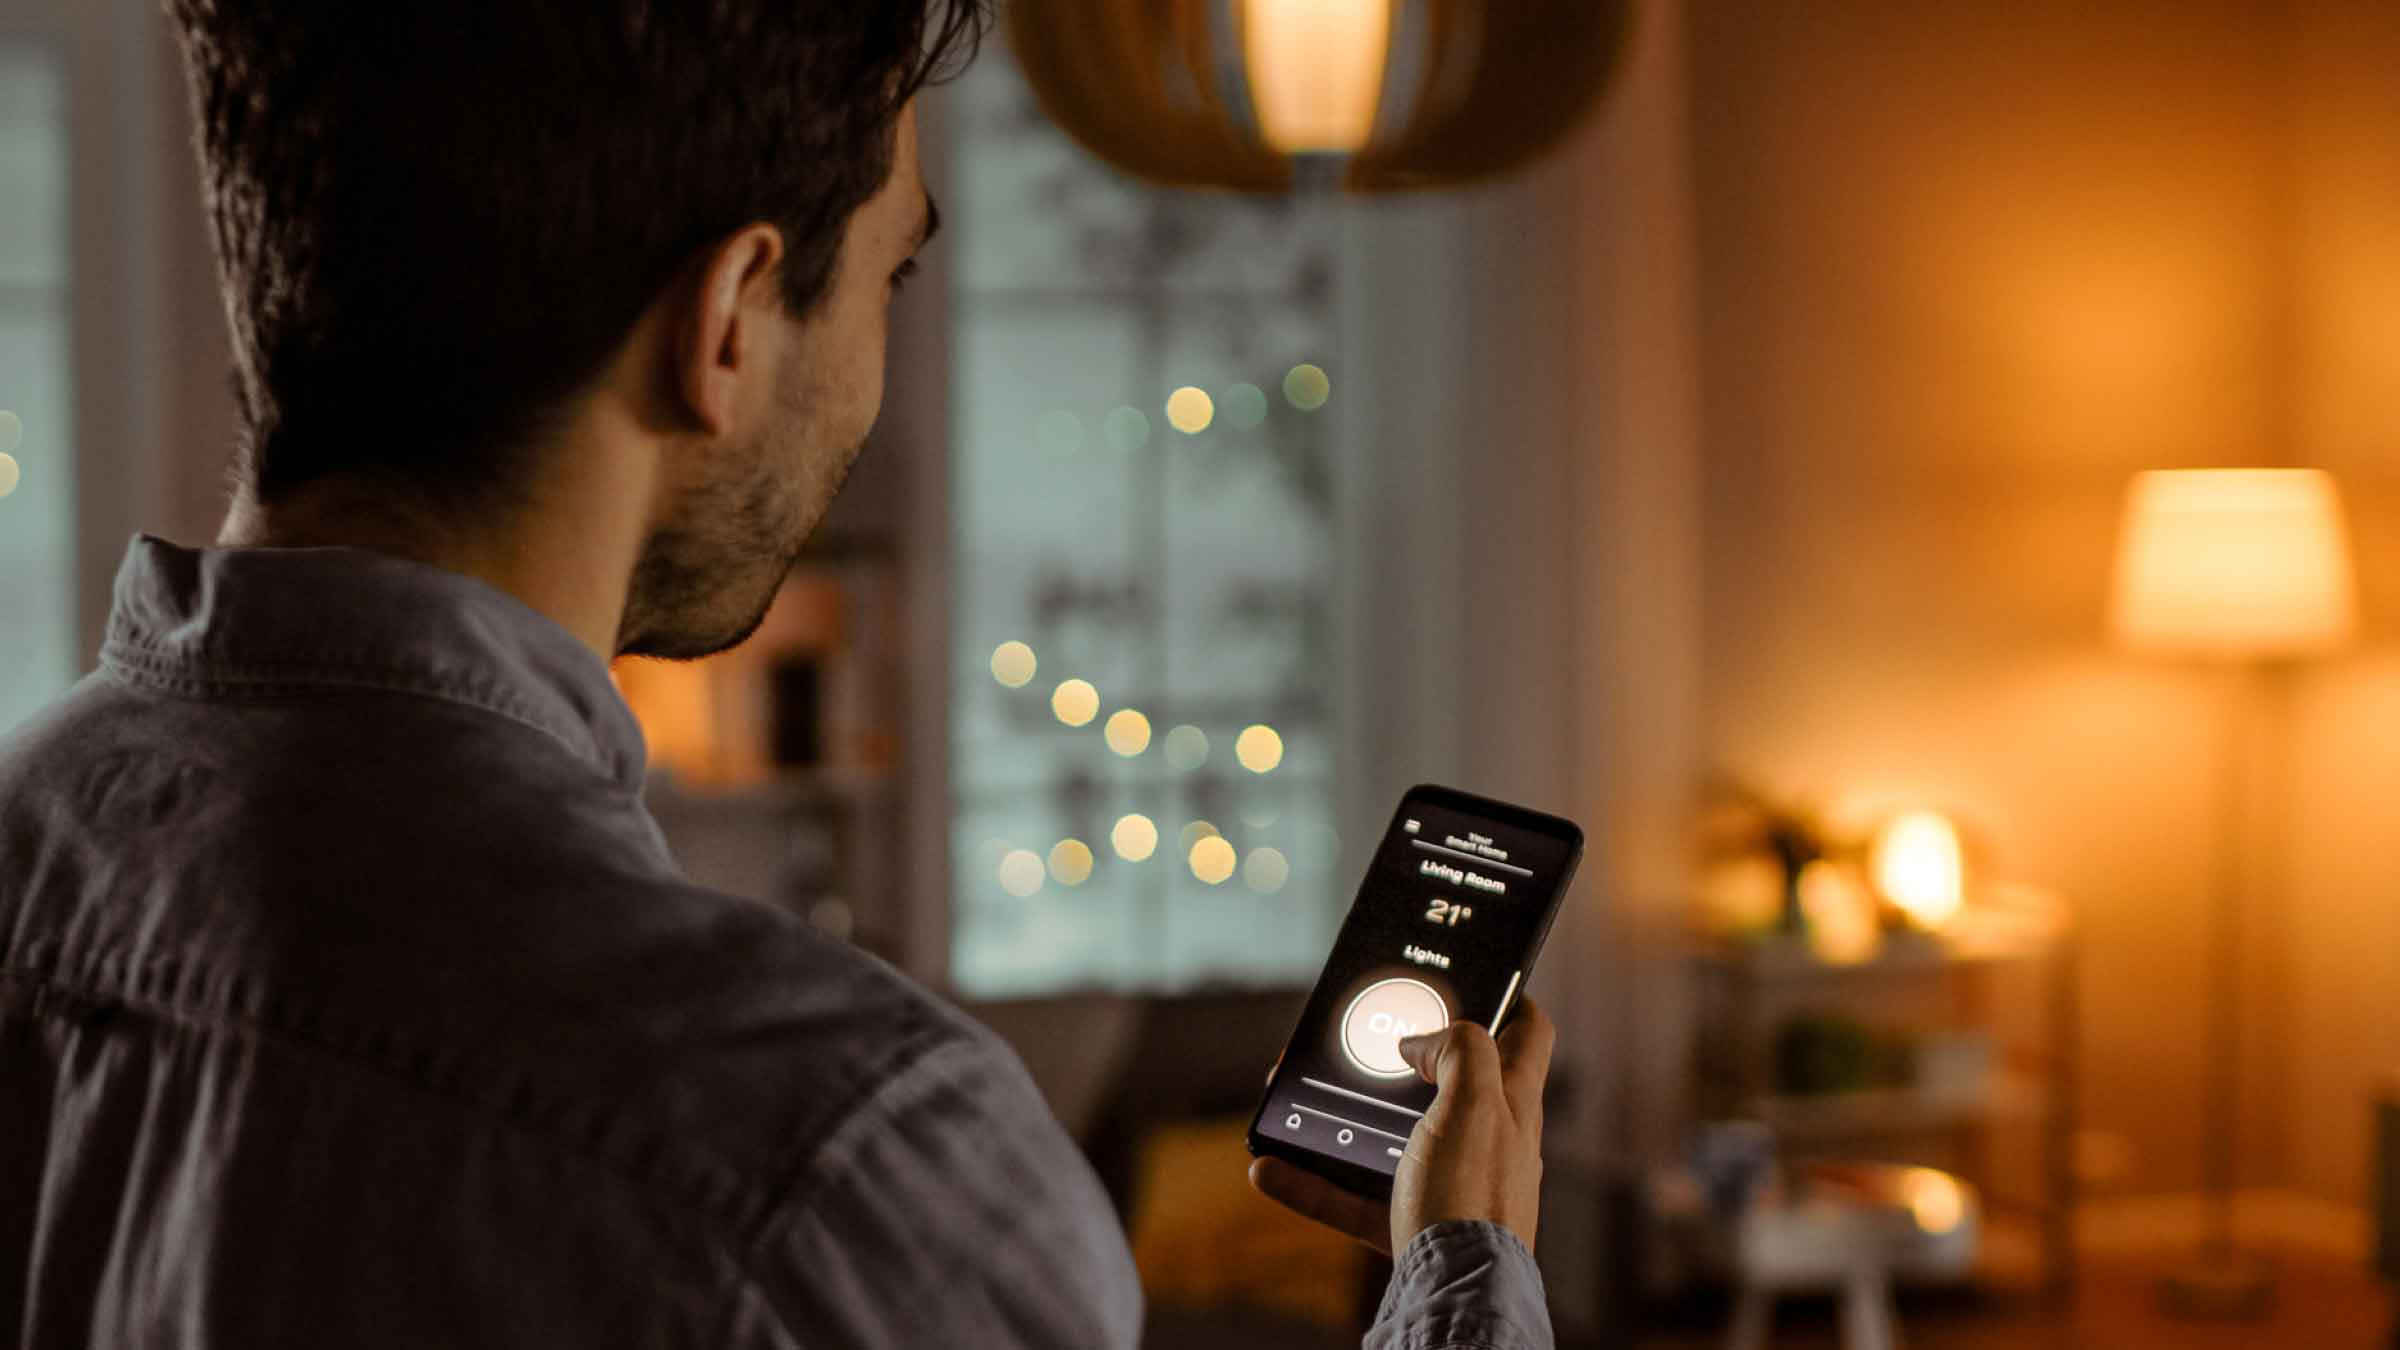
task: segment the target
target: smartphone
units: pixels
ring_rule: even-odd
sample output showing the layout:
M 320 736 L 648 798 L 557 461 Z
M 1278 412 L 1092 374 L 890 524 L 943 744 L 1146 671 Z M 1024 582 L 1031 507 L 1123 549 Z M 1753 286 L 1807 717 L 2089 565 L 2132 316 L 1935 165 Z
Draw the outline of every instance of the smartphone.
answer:
M 1582 832 L 1567 820 L 1444 787 L 1420 784 L 1403 795 L 1247 1133 L 1252 1154 L 1284 1158 L 1355 1193 L 1386 1200 L 1407 1138 L 1436 1093 L 1399 1057 L 1398 1041 L 1466 1018 L 1498 1035 L 1528 976 L 1582 852 Z

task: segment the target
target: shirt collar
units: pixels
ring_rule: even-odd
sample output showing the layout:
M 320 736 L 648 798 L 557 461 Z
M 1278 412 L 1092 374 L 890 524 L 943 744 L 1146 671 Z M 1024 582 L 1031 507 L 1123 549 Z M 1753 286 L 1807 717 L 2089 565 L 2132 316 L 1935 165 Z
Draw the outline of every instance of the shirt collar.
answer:
M 135 535 L 117 574 L 102 660 L 120 678 L 202 694 L 258 691 L 262 686 L 383 689 L 440 698 L 482 708 L 545 732 L 627 790 L 640 788 L 645 768 L 644 737 L 600 657 L 555 621 L 493 585 L 446 569 L 354 547 L 187 549 L 150 535 Z

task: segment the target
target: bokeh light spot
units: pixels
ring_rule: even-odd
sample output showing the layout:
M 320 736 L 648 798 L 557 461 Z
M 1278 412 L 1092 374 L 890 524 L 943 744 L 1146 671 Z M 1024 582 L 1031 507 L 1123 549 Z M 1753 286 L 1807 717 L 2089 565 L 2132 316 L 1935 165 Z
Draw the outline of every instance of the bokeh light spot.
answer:
M 1214 413 L 1213 402 L 1206 392 L 1194 386 L 1187 385 L 1176 389 L 1166 401 L 1166 414 L 1169 422 L 1174 428 L 1187 434 L 1196 434 L 1206 429 L 1211 423 Z
M 1280 850 L 1270 847 L 1254 849 L 1243 862 L 1242 873 L 1245 884 L 1253 891 L 1263 894 L 1272 894 L 1280 891 L 1288 880 L 1290 871 L 1289 862 Z
M 1137 862 L 1145 860 L 1153 854 L 1159 841 L 1157 825 L 1146 815 L 1135 813 L 1122 816 L 1111 830 L 1111 843 L 1118 855 L 1126 860 Z
M 1141 754 L 1149 745 L 1151 738 L 1151 726 L 1145 715 L 1134 709 L 1121 709 L 1109 717 L 1104 729 L 1104 735 L 1109 748 L 1120 756 L 1131 757 Z
M 995 679 L 1004 686 L 1011 688 L 1022 687 L 1034 677 L 1038 664 L 1033 648 L 1023 642 L 1011 640 L 998 645 L 991 656 L 990 668 Z
M 0 451 L 0 498 L 4 498 L 13 493 L 20 480 L 21 472 L 18 461 L 11 455 Z
M 1021 898 L 1030 897 L 1041 889 L 1045 876 L 1045 866 L 1042 858 L 1029 850 L 1017 849 L 1006 854 L 999 865 L 998 876 L 1001 887 L 1011 895 Z
M 1107 413 L 1103 420 L 1103 435 L 1108 445 L 1119 451 L 1128 453 L 1142 449 L 1148 442 L 1151 432 L 1150 420 L 1143 412 L 1130 406 L 1120 406 Z
M 1193 770 L 1202 766 L 1208 757 L 1209 747 L 1207 736 L 1198 728 L 1187 724 L 1172 728 L 1165 737 L 1164 754 L 1169 764 L 1179 770 Z
M 1272 728 L 1262 724 L 1254 724 L 1241 732 L 1236 741 L 1235 750 L 1236 758 L 1243 767 L 1255 773 L 1264 774 L 1272 771 L 1282 762 L 1283 746 L 1280 735 Z
M 1099 705 L 1099 697 L 1094 685 L 1080 678 L 1066 680 L 1056 687 L 1051 700 L 1053 711 L 1060 722 L 1072 727 L 1080 727 L 1087 724 L 1096 716 Z
M 1291 368 L 1284 378 L 1283 387 L 1286 398 L 1294 407 L 1306 411 L 1313 411 L 1323 406 L 1330 397 L 1330 381 L 1325 371 L 1312 363 L 1301 363 Z
M 1221 405 L 1226 421 L 1236 429 L 1251 430 L 1262 424 L 1267 415 L 1268 403 L 1265 394 L 1256 386 L 1245 382 L 1237 384 L 1227 391 Z
M 1236 866 L 1236 852 L 1231 843 L 1219 835 L 1211 834 L 1195 842 L 1190 848 L 1189 865 L 1196 878 L 1209 885 L 1219 885 L 1232 876 Z
M 1187 854 L 1201 839 L 1219 835 L 1219 831 L 1213 823 L 1205 820 L 1194 820 L 1185 825 L 1180 833 L 1180 845 Z
M 1081 885 L 1091 876 L 1094 865 L 1094 855 L 1091 849 L 1079 839 L 1065 838 L 1055 844 L 1049 854 L 1048 869 L 1051 876 L 1062 884 L 1072 887 Z

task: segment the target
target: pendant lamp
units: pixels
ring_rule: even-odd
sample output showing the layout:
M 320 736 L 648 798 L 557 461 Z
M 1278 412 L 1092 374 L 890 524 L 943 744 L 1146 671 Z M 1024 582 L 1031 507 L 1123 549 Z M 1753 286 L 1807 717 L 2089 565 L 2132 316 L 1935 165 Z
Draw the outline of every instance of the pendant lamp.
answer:
M 1515 170 L 1561 141 L 1596 104 L 1627 43 L 1630 0 L 1009 0 L 1007 31 L 1019 63 L 1047 114 L 1095 155 L 1136 177 L 1159 184 L 1274 194 L 1329 181 L 1359 193 L 1459 186 Z

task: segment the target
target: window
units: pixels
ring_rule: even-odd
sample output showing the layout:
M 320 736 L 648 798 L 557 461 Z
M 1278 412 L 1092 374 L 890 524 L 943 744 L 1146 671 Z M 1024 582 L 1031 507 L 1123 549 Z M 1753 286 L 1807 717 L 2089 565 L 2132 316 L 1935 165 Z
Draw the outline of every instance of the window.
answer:
M 1330 420 L 1336 413 L 1334 217 L 1324 205 L 1153 190 L 1127 182 L 1052 128 L 998 43 L 948 92 L 949 193 L 960 201 L 952 299 L 952 978 L 961 992 L 983 998 L 1091 988 L 1168 991 L 1207 985 L 1304 984 L 1331 938 L 1350 889 L 1338 866 L 1333 695 L 1340 683 L 1332 613 L 1335 531 Z
M 76 610 L 70 380 L 65 82 L 62 59 L 48 47 L 0 41 L 0 455 L 0 576 L 0 732 L 12 727 L 67 687 L 76 673 Z

